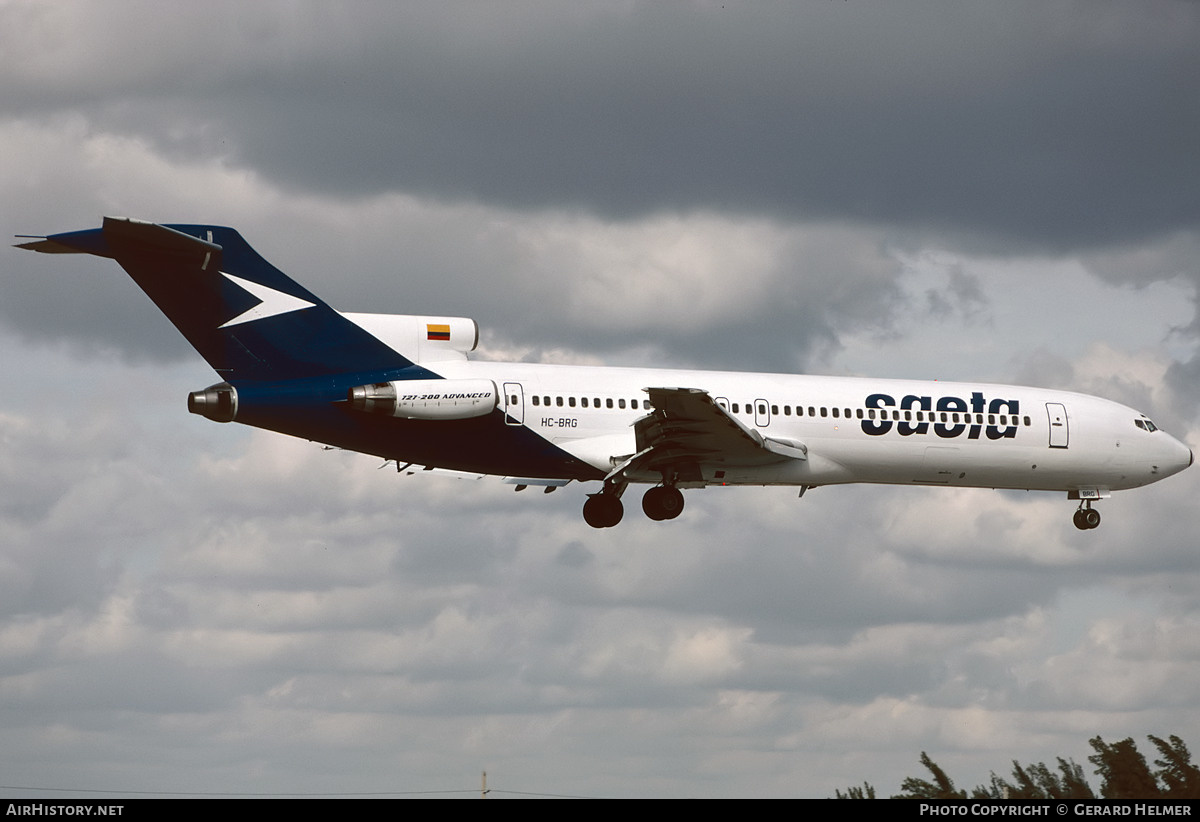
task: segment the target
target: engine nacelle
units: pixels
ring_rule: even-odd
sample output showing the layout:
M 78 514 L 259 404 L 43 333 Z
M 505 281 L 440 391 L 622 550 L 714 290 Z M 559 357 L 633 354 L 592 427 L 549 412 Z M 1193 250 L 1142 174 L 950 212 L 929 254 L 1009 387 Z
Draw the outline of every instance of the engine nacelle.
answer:
M 211 386 L 200 391 L 190 392 L 188 398 L 188 411 L 218 422 L 232 422 L 236 418 L 238 407 L 238 397 L 236 389 L 228 383 L 222 382 Z
M 477 347 L 479 336 L 478 327 L 474 320 L 468 318 L 350 313 L 345 313 L 344 317 L 362 328 L 387 345 L 415 362 L 464 361 L 468 353 Z
M 491 413 L 498 405 L 499 395 L 495 382 L 485 379 L 462 379 L 458 380 L 403 380 L 352 387 L 348 393 L 349 404 L 355 410 L 409 419 L 434 420 L 458 420 L 484 416 Z

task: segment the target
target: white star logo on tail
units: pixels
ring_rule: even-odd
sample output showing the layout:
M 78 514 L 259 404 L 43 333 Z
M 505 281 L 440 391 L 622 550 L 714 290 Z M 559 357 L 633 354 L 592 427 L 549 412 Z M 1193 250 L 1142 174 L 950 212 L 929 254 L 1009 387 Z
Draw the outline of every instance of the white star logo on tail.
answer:
M 223 276 L 261 300 L 260 303 L 226 322 L 218 327 L 223 328 L 258 320 L 315 306 L 315 303 L 310 302 L 245 279 L 221 272 Z

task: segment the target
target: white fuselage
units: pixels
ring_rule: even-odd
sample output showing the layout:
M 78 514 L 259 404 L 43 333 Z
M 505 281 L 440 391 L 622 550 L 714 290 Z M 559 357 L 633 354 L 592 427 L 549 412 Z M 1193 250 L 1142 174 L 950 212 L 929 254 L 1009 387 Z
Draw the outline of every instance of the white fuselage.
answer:
M 744 425 L 770 437 L 804 444 L 809 458 L 741 468 L 734 464 L 706 469 L 705 484 L 816 485 L 858 482 L 1055 490 L 1118 490 L 1149 484 L 1186 468 L 1193 458 L 1189 449 L 1131 408 L 1103 399 L 1076 393 L 1007 385 L 811 376 L 466 361 L 435 363 L 429 366 L 448 379 L 488 378 L 501 388 L 501 405 L 510 424 L 521 425 L 604 473 L 635 450 L 633 422 L 648 413 L 646 387 L 702 388 Z M 662 477 L 647 476 L 630 478 L 655 483 Z

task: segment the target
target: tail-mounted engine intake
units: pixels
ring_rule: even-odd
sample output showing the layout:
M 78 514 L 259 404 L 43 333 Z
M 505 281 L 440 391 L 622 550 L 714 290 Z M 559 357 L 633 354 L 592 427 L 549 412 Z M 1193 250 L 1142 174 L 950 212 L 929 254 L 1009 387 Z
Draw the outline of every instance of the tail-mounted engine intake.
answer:
M 228 383 L 222 382 L 202 390 L 189 393 L 188 400 L 188 411 L 218 422 L 232 422 L 236 418 L 238 407 L 238 399 L 236 389 Z
M 408 380 L 378 383 L 353 387 L 348 392 L 349 403 L 354 410 L 410 419 L 435 420 L 457 420 L 485 416 L 498 407 L 499 395 L 495 382 L 485 379 L 464 379 L 460 380 Z

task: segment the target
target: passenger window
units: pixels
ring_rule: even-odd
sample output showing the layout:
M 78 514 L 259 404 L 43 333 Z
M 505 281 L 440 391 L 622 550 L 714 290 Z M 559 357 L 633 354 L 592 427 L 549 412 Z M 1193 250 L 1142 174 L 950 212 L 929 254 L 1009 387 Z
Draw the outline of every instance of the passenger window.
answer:
M 625 399 L 622 398 L 618 400 L 618 407 L 619 409 L 623 409 L 626 407 L 626 403 Z
M 572 396 L 568 398 L 568 406 L 574 408 L 576 405 L 576 398 Z
M 839 417 L 839 409 L 835 407 L 832 410 L 832 415 L 835 419 Z
M 632 401 L 631 399 L 631 408 L 634 409 L 638 409 L 639 407 L 639 402 L 637 399 L 633 399 Z
M 557 396 L 556 399 L 556 404 L 558 407 L 562 407 L 564 405 L 564 401 L 562 396 Z
M 739 404 L 737 403 L 733 403 L 732 406 L 732 412 L 736 414 L 737 413 L 739 413 Z
M 532 405 L 535 406 L 539 406 L 540 402 L 539 401 L 540 399 L 538 395 L 533 395 L 532 398 Z
M 611 410 L 614 406 L 613 399 L 611 398 L 607 398 L 606 401 L 606 407 Z

